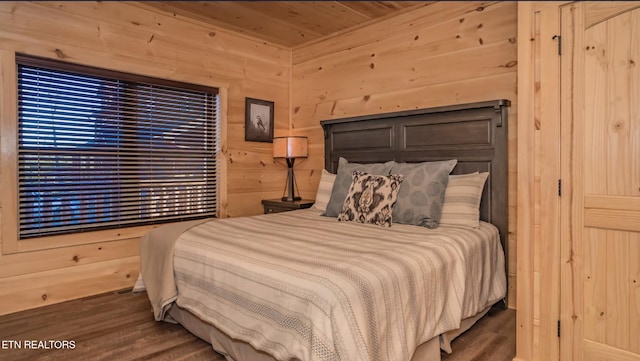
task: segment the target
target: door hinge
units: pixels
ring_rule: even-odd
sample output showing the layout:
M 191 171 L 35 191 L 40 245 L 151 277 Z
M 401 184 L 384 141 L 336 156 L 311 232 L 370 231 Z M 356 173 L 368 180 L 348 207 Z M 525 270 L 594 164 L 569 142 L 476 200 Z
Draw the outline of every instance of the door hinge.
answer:
M 558 181 L 558 196 L 561 196 L 562 190 L 562 183 L 560 178 Z
M 557 337 L 560 337 L 561 327 L 561 322 L 559 319 L 557 322 Z
M 558 55 L 562 55 L 562 47 L 561 36 L 559 35 L 554 35 L 552 38 L 552 40 L 556 40 L 557 38 L 558 50 Z

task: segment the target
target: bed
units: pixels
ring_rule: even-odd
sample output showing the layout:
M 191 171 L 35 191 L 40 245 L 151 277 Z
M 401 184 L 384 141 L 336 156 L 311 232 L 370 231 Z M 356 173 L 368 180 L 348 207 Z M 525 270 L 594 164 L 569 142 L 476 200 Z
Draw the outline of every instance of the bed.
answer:
M 316 209 L 221 220 L 201 220 L 160 227 L 142 238 L 141 273 L 157 320 L 179 323 L 231 360 L 440 360 L 440 347 L 450 352 L 450 340 L 469 327 L 495 303 L 501 303 L 506 293 L 507 177 L 506 129 L 508 100 L 477 103 L 324 121 L 326 170 L 336 173 L 341 158 L 364 164 L 432 162 L 453 159 L 458 161 L 451 174 L 489 173 L 482 194 L 479 228 L 441 226 L 435 229 L 395 223 L 389 229 L 355 222 L 340 222 Z

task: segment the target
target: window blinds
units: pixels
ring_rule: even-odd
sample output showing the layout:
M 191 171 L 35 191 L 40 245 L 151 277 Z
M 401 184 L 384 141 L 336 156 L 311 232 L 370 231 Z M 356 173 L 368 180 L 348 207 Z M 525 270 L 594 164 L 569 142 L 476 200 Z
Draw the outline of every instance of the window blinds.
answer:
M 18 57 L 18 103 L 19 229 L 20 239 L 51 235 L 175 221 L 215 216 L 217 209 L 216 163 L 218 150 L 217 90 L 202 87 L 92 68 L 27 57 Z

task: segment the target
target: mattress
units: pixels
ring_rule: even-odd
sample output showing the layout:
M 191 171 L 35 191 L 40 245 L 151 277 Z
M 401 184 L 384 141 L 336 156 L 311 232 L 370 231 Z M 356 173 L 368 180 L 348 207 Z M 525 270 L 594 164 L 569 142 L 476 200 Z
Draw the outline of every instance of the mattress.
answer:
M 472 316 L 504 297 L 506 290 L 504 256 L 496 227 L 482 221 L 480 228 L 442 227 L 434 229 L 398 224 L 385 228 L 351 222 L 338 222 L 335 218 L 323 217 L 319 211 L 308 209 L 275 214 L 217 220 L 191 225 L 180 232 L 172 246 L 162 246 L 165 255 L 159 255 L 152 239 L 143 240 L 142 271 L 158 319 L 167 319 L 166 309 L 174 303 L 233 338 L 247 343 L 279 360 L 409 360 L 418 346 L 448 331 L 458 329 L 462 320 Z M 173 282 L 156 276 L 168 273 L 147 268 L 144 260 L 154 259 L 154 263 L 166 266 L 169 258 L 173 259 Z

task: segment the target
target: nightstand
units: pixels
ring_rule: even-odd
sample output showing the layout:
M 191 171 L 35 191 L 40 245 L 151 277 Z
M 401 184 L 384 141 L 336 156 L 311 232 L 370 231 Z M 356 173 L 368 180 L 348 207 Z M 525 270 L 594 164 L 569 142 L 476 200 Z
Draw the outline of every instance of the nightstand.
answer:
M 314 204 L 314 200 L 309 200 L 303 199 L 299 201 L 295 201 L 291 202 L 287 201 L 283 201 L 280 199 L 267 199 L 262 201 L 264 209 L 264 214 L 276 213 L 289 211 L 293 210 L 310 208 Z

